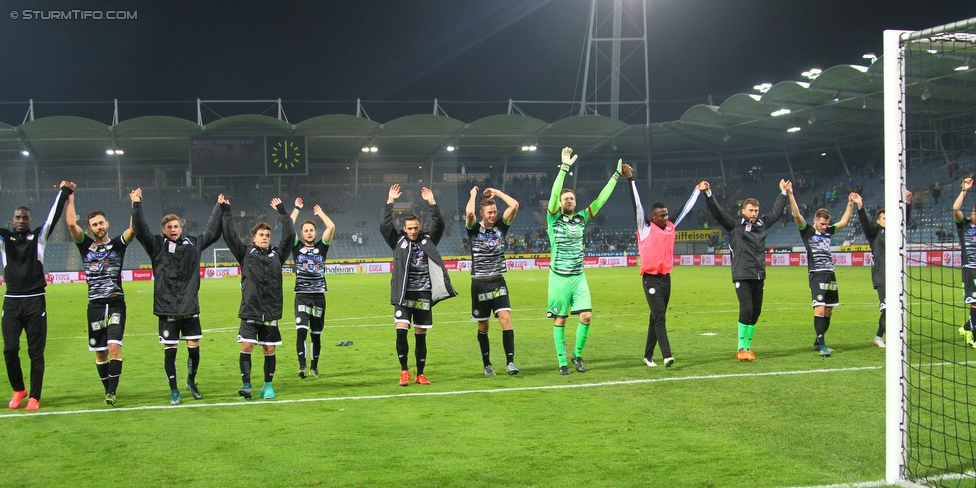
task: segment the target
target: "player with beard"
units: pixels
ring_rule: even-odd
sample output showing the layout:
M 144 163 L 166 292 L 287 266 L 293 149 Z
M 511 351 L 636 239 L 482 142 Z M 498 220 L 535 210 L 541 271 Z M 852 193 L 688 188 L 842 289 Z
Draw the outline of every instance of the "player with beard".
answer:
M 451 284 L 447 270 L 436 246 L 440 241 L 445 228 L 443 218 L 432 191 L 426 187 L 422 188 L 421 196 L 430 206 L 431 232 L 423 232 L 418 217 L 411 214 L 403 218 L 402 231 L 396 229 L 393 218 L 394 201 L 402 195 L 398 183 L 390 187 L 386 204 L 381 214 L 380 232 L 394 253 L 391 282 L 391 303 L 394 307 L 394 321 L 396 332 L 396 350 L 401 369 L 399 385 L 404 387 L 408 386 L 411 375 L 407 364 L 409 327 L 413 322 L 417 368 L 416 384 L 429 385 L 429 381 L 424 373 L 427 356 L 426 335 L 428 330 L 433 327 L 432 307 L 443 300 L 458 296 Z
M 475 201 L 480 189 L 476 186 L 470 190 L 470 197 L 466 207 L 466 228 L 472 255 L 471 286 L 472 320 L 478 322 L 478 340 L 483 361 L 484 372 L 486 376 L 495 376 L 490 359 L 489 320 L 492 313 L 498 318 L 502 328 L 502 336 L 508 375 L 517 375 L 519 371 L 514 362 L 514 334 L 511 317 L 511 306 L 504 274 L 507 270 L 505 258 L 505 240 L 507 233 L 517 214 L 519 205 L 517 201 L 499 190 L 487 187 L 482 194 L 486 197 L 480 203 L 481 221 L 477 223 L 475 213 Z M 499 222 L 495 197 L 505 202 L 507 207 Z
M 618 160 L 617 169 L 596 199 L 582 211 L 577 212 L 575 191 L 562 187 L 566 176 L 579 155 L 572 155 L 572 149 L 567 147 L 562 150 L 560 168 L 554 180 L 547 208 L 547 228 L 551 249 L 547 315 L 554 320 L 553 334 L 560 375 L 570 375 L 565 348 L 565 322 L 570 314 L 579 315 L 575 351 L 571 358 L 577 372 L 586 372 L 582 357 L 592 319 L 590 291 L 583 270 L 584 248 L 584 232 L 586 224 L 593 219 L 610 196 L 621 174 L 622 160 Z
M 318 204 L 312 210 L 322 221 L 326 227 L 319 240 L 314 220 L 306 220 L 302 223 L 301 228 L 292 248 L 292 255 L 296 271 L 295 294 L 294 306 L 295 310 L 297 337 L 296 345 L 300 369 L 298 373 L 300 378 L 319 377 L 318 365 L 321 352 L 321 337 L 324 327 L 324 318 L 326 307 L 325 294 L 328 290 L 325 275 L 325 263 L 335 231 L 335 225 Z M 292 223 L 297 223 L 300 210 L 305 206 L 302 198 L 296 198 L 291 217 Z M 311 369 L 307 368 L 306 353 L 306 336 L 310 331 L 312 347 Z
M 731 253 L 732 276 L 739 305 L 737 359 L 741 361 L 752 361 L 757 358 L 751 347 L 757 322 L 762 310 L 764 286 L 766 274 L 765 267 L 766 240 L 767 231 L 784 215 L 787 202 L 787 189 L 792 187 L 792 183 L 781 179 L 779 183 L 780 193 L 777 197 L 771 212 L 761 216 L 759 212 L 759 201 L 754 198 L 746 198 L 742 205 L 741 216 L 734 217 L 722 208 L 713 194 L 707 181 L 700 182 L 696 188 L 706 194 L 706 204 L 713 217 L 729 234 L 729 249 Z
M 129 227 L 117 237 L 108 238 L 109 223 L 104 212 L 96 211 L 89 213 L 87 219 L 90 236 L 78 225 L 75 204 L 75 194 L 68 197 L 65 215 L 70 234 L 80 253 L 88 287 L 89 304 L 87 313 L 89 350 L 95 352 L 96 368 L 104 388 L 106 405 L 114 406 L 123 365 L 121 352 L 126 321 L 126 306 L 122 284 L 121 273 L 127 246 L 134 240 L 135 232 L 130 221 Z

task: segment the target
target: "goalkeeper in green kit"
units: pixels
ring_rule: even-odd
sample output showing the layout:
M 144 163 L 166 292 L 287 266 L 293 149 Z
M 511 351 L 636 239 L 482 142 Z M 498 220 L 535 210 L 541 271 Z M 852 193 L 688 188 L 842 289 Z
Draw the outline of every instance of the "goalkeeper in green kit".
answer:
M 547 228 L 551 249 L 547 315 L 554 320 L 554 340 L 559 366 L 559 374 L 570 375 L 565 349 L 565 323 L 570 314 L 579 315 L 580 321 L 577 330 L 575 351 L 571 359 L 577 371 L 582 373 L 586 370 L 581 356 L 587 340 L 592 315 L 590 292 L 583 270 L 584 247 L 583 238 L 585 226 L 597 213 L 612 193 L 621 174 L 622 160 L 618 162 L 616 171 L 593 203 L 582 211 L 576 212 L 576 196 L 573 190 L 562 187 L 566 175 L 578 156 L 572 155 L 572 148 L 562 149 L 560 169 L 554 181 L 548 205 Z

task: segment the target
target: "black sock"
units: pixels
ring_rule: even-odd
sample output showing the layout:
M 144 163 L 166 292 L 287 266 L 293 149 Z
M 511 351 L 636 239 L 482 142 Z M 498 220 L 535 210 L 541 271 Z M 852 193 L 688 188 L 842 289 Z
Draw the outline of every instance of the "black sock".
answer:
M 825 322 L 824 331 L 823 329 L 824 334 L 829 330 L 831 319 L 832 316 L 824 316 Z
M 116 394 L 122 371 L 123 362 L 122 359 L 111 359 L 108 365 L 108 389 L 107 393 Z
M 506 363 L 513 363 L 514 361 L 515 346 L 514 345 L 514 331 L 510 329 L 508 330 L 503 330 L 502 332 L 503 344 L 506 356 Z
M 297 328 L 297 336 L 296 347 L 298 360 L 300 369 L 306 369 L 306 337 L 309 329 L 301 328 Z
M 398 328 L 396 330 L 396 349 L 399 361 L 401 366 L 401 370 L 408 370 L 407 360 L 409 351 L 409 347 L 407 338 L 408 336 L 408 329 Z
M 886 329 L 885 330 L 886 324 L 886 310 L 882 310 L 879 320 L 879 325 L 877 333 L 877 337 L 883 337 L 885 333 Z
M 417 364 L 417 375 L 423 374 L 425 366 L 427 354 L 426 337 L 426 333 L 415 333 L 415 340 L 416 344 L 415 348 L 415 352 Z
M 490 356 L 490 343 L 487 331 L 478 330 L 477 337 L 480 349 L 483 362 L 483 366 L 487 367 L 487 366 L 491 365 Z
M 164 369 L 168 379 L 170 388 L 172 390 L 178 389 L 176 379 L 176 373 L 177 375 L 176 367 L 177 347 L 168 347 L 164 349 Z
M 187 346 L 188 355 L 187 366 L 188 367 L 187 378 L 188 382 L 195 382 L 195 377 L 199 368 L 200 355 L 199 346 Z
M 976 324 L 976 308 L 970 308 L 970 317 L 968 322 L 964 325 L 964 329 L 970 331 L 974 330 L 974 324 Z
M 815 346 L 820 347 L 825 345 L 824 336 L 825 331 L 826 333 L 826 318 L 822 316 L 814 316 L 814 324 L 816 335 Z
M 109 374 L 108 370 L 109 362 L 101 363 L 96 362 L 96 367 L 97 371 L 106 393 L 110 393 L 109 384 Z
M 276 356 L 273 352 L 272 354 L 266 354 L 264 357 L 264 383 L 272 383 L 276 368 Z
M 247 384 L 251 383 L 251 353 L 240 352 L 239 360 L 242 383 Z
M 321 334 L 314 334 L 314 332 L 311 336 L 312 350 L 312 354 L 311 369 L 318 370 L 319 360 L 321 353 Z

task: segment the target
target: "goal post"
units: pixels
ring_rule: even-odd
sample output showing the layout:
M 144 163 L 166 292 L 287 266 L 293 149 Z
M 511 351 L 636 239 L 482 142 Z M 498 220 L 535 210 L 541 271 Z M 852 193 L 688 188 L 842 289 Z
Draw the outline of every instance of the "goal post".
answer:
M 902 367 L 905 347 L 904 330 L 905 308 L 903 302 L 904 294 L 905 260 L 904 247 L 906 226 L 903 199 L 905 183 L 904 114 L 902 110 L 904 70 L 901 41 L 906 31 L 887 30 L 883 35 L 884 51 L 883 61 L 884 79 L 884 160 L 886 226 L 885 248 L 886 264 L 885 275 L 886 331 L 888 347 L 885 358 L 885 436 L 886 440 L 885 473 L 886 482 L 893 483 L 901 479 L 903 464 L 904 438 L 902 434 L 904 376 Z
M 905 486 L 972 487 L 976 481 L 976 347 L 961 333 L 971 317 L 971 304 L 976 298 L 974 286 L 962 279 L 963 274 L 976 272 L 976 255 L 965 252 L 976 247 L 976 226 L 965 222 L 976 203 L 976 191 L 960 193 L 960 180 L 976 175 L 976 18 L 919 31 L 885 31 L 883 60 L 885 181 L 885 293 L 887 342 L 885 384 L 886 483 Z M 906 220 L 905 188 L 913 191 L 911 220 Z M 952 215 L 954 208 L 965 215 L 958 231 Z M 959 194 L 963 204 L 954 203 Z

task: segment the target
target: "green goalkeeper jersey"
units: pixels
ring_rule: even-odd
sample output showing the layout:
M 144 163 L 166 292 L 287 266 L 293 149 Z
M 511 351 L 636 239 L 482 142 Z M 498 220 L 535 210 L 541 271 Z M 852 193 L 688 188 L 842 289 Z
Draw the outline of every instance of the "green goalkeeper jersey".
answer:
M 588 207 L 570 216 L 564 215 L 559 208 L 559 196 L 567 171 L 561 169 L 554 180 L 547 215 L 547 229 L 551 251 L 550 267 L 551 271 L 561 275 L 577 275 L 583 273 L 583 267 L 584 249 L 583 236 L 586 224 L 594 217 L 612 193 L 618 178 L 617 173 L 610 179 L 594 202 Z
M 583 234 L 587 223 L 592 218 L 588 208 L 571 216 L 564 215 L 560 212 L 556 214 L 547 213 L 547 228 L 551 250 L 550 269 L 557 274 L 566 275 L 577 275 L 583 272 L 584 249 L 583 240 Z

